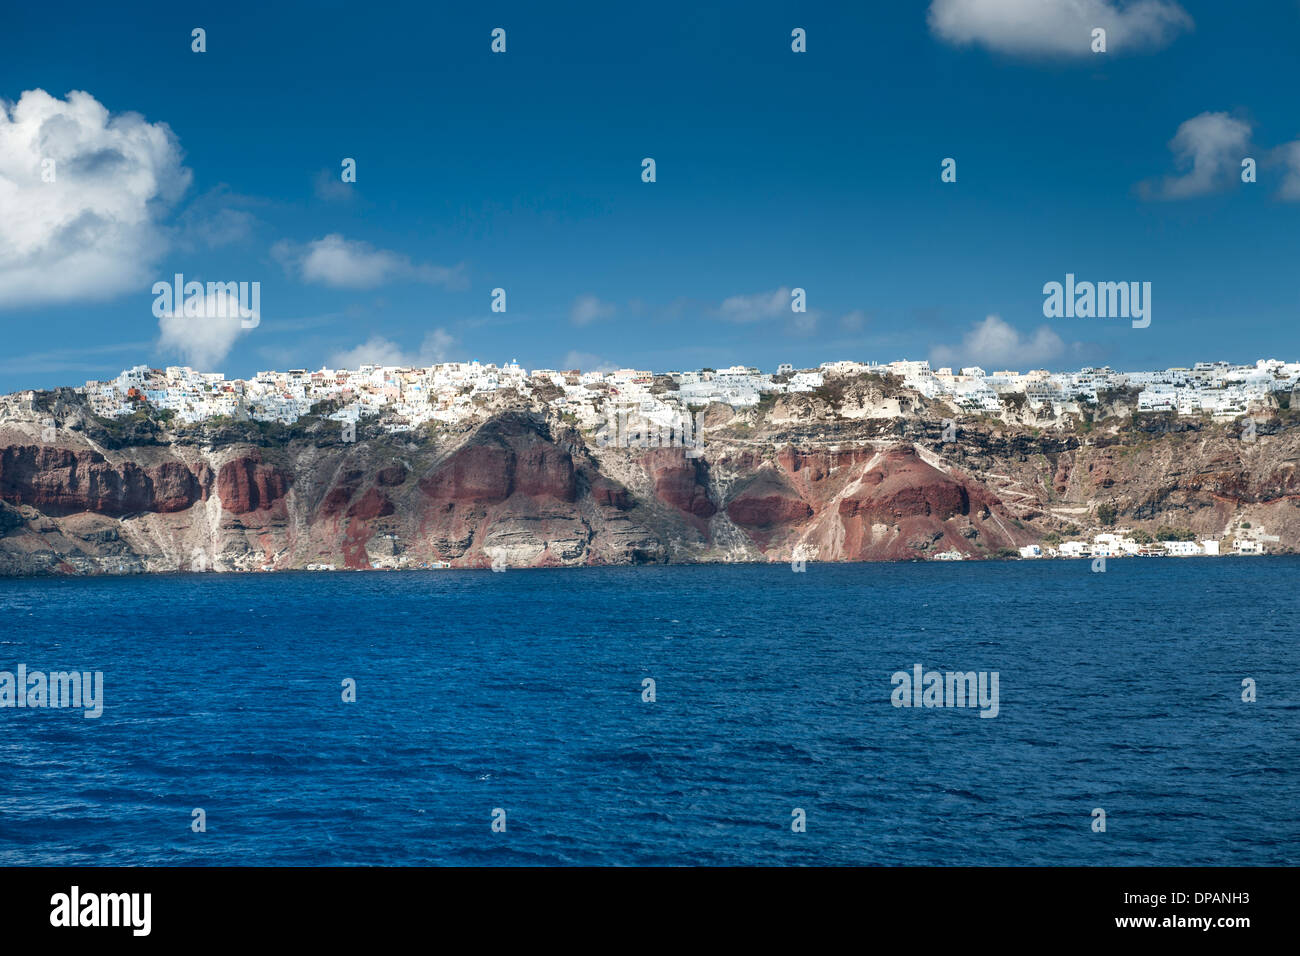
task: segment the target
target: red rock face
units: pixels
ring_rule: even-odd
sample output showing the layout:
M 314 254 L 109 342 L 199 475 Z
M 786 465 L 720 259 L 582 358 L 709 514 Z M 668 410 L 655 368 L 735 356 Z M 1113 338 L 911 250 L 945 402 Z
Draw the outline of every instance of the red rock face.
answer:
M 658 499 L 681 512 L 699 528 L 705 527 L 708 519 L 718 510 L 708 495 L 702 464 L 699 459 L 688 459 L 681 448 L 652 449 L 641 459 L 642 464 L 653 479 L 655 494 Z
M 959 515 L 969 514 L 971 505 L 970 494 L 965 486 L 921 460 L 913 448 L 895 448 L 886 453 L 884 463 L 863 477 L 862 489 L 857 495 L 841 500 L 840 515 L 850 515 L 889 524 L 906 517 L 933 517 L 940 521 Z
M 1293 463 L 1288 463 L 1271 471 L 1262 481 L 1259 488 L 1251 489 L 1249 481 L 1237 473 L 1226 474 L 1221 478 L 1222 487 L 1229 489 L 1229 493 L 1240 500 L 1259 501 L 1273 499 L 1293 499 L 1300 491 L 1300 474 Z
M 814 546 L 823 560 L 881 560 L 923 558 L 952 547 L 966 554 L 986 553 L 1016 544 L 1009 521 L 994 513 L 1000 502 L 982 486 L 957 472 L 949 474 L 924 462 L 913 446 L 893 446 L 881 452 L 869 445 L 845 450 L 806 451 L 788 446 L 778 453 L 775 464 L 760 464 L 739 456 L 724 463 L 730 472 L 755 475 L 736 484 L 726 505 L 727 514 L 764 553 L 788 553 L 798 544 Z
M 1114 461 L 1107 455 L 1099 455 L 1096 460 L 1087 465 L 1088 477 L 1096 489 L 1108 489 L 1116 483 L 1113 477 Z
M 786 560 L 801 545 L 825 561 L 926 558 L 950 547 L 976 557 L 1033 540 L 1037 532 L 1013 522 L 994 493 L 962 472 L 933 467 L 910 446 L 888 447 L 879 438 L 847 447 L 782 445 L 776 454 L 751 442 L 719 443 L 694 460 L 677 448 L 638 449 L 615 458 L 579 451 L 579 433 L 525 415 L 500 415 L 478 426 L 458 449 L 429 443 L 383 459 L 377 446 L 332 450 L 313 445 L 268 452 L 245 446 L 214 473 L 206 464 L 183 465 L 209 452 L 189 446 L 141 449 L 142 461 L 113 464 L 91 448 L 0 446 L 0 563 L 10 554 L 65 553 L 100 547 L 71 524 L 66 541 L 53 543 L 48 520 L 23 517 L 12 505 L 29 505 L 52 517 L 94 510 L 106 515 L 183 512 L 216 490 L 225 506 L 221 545 L 232 558 L 288 566 L 341 558 L 347 567 L 365 568 L 375 561 L 453 560 L 459 566 L 487 566 L 494 544 L 537 564 L 612 563 L 713 558 L 719 546 L 746 560 Z M 1299 510 L 1283 495 L 1300 493 L 1300 471 L 1287 462 L 1248 474 L 1231 450 L 1170 482 L 1151 485 L 1149 511 L 1184 507 L 1194 494 L 1224 502 L 1221 514 L 1205 507 L 1192 518 L 1221 528 L 1241 501 L 1268 500 L 1276 510 L 1251 519 L 1300 525 Z M 1040 480 L 1091 493 L 1095 486 L 1081 457 L 1073 476 L 1069 455 L 1063 453 Z M 163 533 L 185 535 L 195 522 L 183 514 L 171 526 L 154 520 Z M 711 537 L 718 508 L 734 527 L 719 541 Z M 296 476 L 263 460 L 271 455 L 302 470 Z M 291 508 L 285 498 L 296 483 Z
M 601 476 L 592 481 L 591 488 L 591 494 L 596 503 L 600 505 L 614 508 L 620 511 L 630 510 L 635 505 L 632 496 L 628 489 L 612 480 Z
M 145 468 L 133 462 L 112 466 L 98 452 L 87 450 L 73 452 L 63 448 L 39 446 L 10 446 L 0 450 L 0 498 L 13 504 L 28 504 L 49 515 L 64 515 L 87 511 L 114 516 L 145 512 L 168 513 L 183 510 L 206 496 L 206 485 L 200 479 L 210 480 L 210 472 L 195 473 L 180 462 L 168 462 Z
M 863 467 L 875 456 L 876 451 L 871 445 L 835 451 L 828 450 L 810 451 L 786 446 L 777 456 L 777 463 L 783 472 L 783 482 L 817 512 L 822 511 L 826 504 L 836 499 L 852 481 L 861 475 Z
M 814 510 L 786 481 L 783 475 L 770 468 L 760 469 L 755 479 L 745 484 L 731 499 L 726 507 L 727 514 L 735 524 L 744 530 L 759 548 L 766 551 L 779 536 L 798 531 L 814 515 Z
M 371 488 L 365 495 L 347 510 L 347 517 L 368 521 L 379 517 L 393 514 L 394 507 L 391 501 L 377 488 Z
M 420 489 L 432 498 L 482 502 L 501 502 L 513 492 L 514 450 L 505 444 L 492 443 L 467 445 L 458 450 L 433 473 L 419 481 Z
M 763 473 L 755 480 L 749 483 L 731 499 L 727 506 L 727 515 L 737 524 L 747 529 L 766 530 L 775 526 L 794 525 L 804 522 L 814 514 L 813 509 L 800 497 L 796 491 L 779 478 L 769 473 Z
M 841 499 L 837 511 L 844 530 L 842 557 L 847 560 L 906 559 L 953 548 L 965 553 L 973 553 L 975 539 L 987 550 L 1014 546 L 1017 542 L 1006 521 L 993 514 L 1000 502 L 984 489 L 956 475 L 948 475 L 923 461 L 912 447 L 896 447 L 886 452 L 883 461 L 864 475 L 857 489 Z M 884 538 L 879 536 L 877 525 L 885 528 Z
M 516 494 L 532 498 L 547 497 L 566 502 L 575 502 L 577 489 L 573 459 L 566 451 L 530 432 L 502 437 L 495 435 L 480 443 L 473 443 L 458 450 L 433 473 L 420 481 L 420 487 L 429 497 L 484 504 L 500 503 Z
M 290 482 L 289 477 L 276 468 L 262 463 L 253 458 L 245 456 L 231 460 L 220 468 L 217 479 L 217 492 L 225 510 L 237 515 L 248 514 L 260 510 L 269 510 L 284 497 L 288 490 Z
M 366 569 L 372 566 L 366 546 L 373 533 L 364 520 L 354 518 L 349 520 L 339 546 L 344 558 L 344 567 L 354 569 Z
M 326 494 L 319 507 L 319 513 L 324 517 L 328 518 L 333 517 L 343 512 L 359 489 L 364 473 L 359 470 L 350 470 L 340 476 L 336 485 Z
M 507 418 L 486 425 L 467 445 L 462 446 L 417 483 L 426 504 L 420 508 L 415 540 L 435 558 L 464 560 L 467 566 L 487 566 L 488 559 L 481 549 L 495 529 L 507 526 L 520 530 L 526 537 L 543 539 L 552 532 L 572 534 L 571 528 L 578 520 L 572 506 L 578 499 L 577 469 L 570 453 L 538 432 L 536 424 L 525 419 Z M 556 556 L 545 550 L 537 560 L 539 564 L 561 563 Z
M 376 530 L 372 523 L 377 519 L 393 515 L 396 509 L 389 497 L 377 487 L 372 487 L 346 510 L 344 517 L 346 522 L 337 545 L 344 558 L 344 566 L 350 568 L 370 568 L 371 562 L 367 547 Z M 336 506 L 333 515 L 338 514 L 347 501 L 355 492 L 355 487 L 345 483 L 332 490 L 326 501 Z M 345 479 L 360 476 L 360 472 L 352 472 L 344 475 Z
M 557 446 L 538 439 L 517 455 L 515 467 L 515 491 L 531 497 L 547 496 L 566 502 L 576 501 L 576 485 L 573 461 L 569 454 Z
M 201 478 L 180 462 L 167 462 L 151 469 L 152 495 L 150 510 L 162 513 L 171 513 L 184 510 L 202 498 L 206 498 L 206 486 L 202 483 Z M 204 467 L 201 474 L 210 482 L 211 470 Z
M 837 472 L 869 460 L 874 454 L 874 450 L 869 447 L 851 449 L 837 452 L 821 451 L 811 452 L 786 445 L 778 454 L 777 461 L 791 476 L 796 476 L 798 483 L 804 486 L 820 482 Z

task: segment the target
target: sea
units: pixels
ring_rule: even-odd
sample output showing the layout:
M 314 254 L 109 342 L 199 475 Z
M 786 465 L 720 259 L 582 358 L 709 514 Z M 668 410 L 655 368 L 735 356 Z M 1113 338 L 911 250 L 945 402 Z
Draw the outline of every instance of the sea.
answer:
M 924 563 L 669 566 L 519 570 L 210 574 L 0 580 L 0 670 L 102 672 L 101 716 L 73 707 L 0 707 L 0 865 L 703 865 L 1297 865 L 1300 855 L 1300 558 L 1270 557 L 1111 559 L 1100 573 L 1086 560 Z M 947 672 L 997 676 L 997 707 L 948 694 Z M 918 669 L 944 679 L 931 707 L 903 685 Z

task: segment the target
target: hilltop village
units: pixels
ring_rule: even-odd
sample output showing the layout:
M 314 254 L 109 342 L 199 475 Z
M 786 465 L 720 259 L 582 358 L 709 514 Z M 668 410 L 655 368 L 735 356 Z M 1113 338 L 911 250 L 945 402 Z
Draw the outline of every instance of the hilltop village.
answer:
M 1105 367 L 1068 372 L 933 368 L 927 361 L 827 362 L 813 369 L 733 367 L 661 372 L 640 369 L 528 370 L 516 363 L 449 362 L 419 367 L 263 371 L 245 380 L 183 367 L 135 366 L 104 382 L 0 396 L 0 573 L 122 573 L 193 569 L 241 570 L 510 567 L 734 561 L 849 561 L 1079 558 L 1104 571 L 1107 559 L 1289 553 L 1300 547 L 1300 435 L 1293 393 L 1300 384 L 1300 363 L 1268 359 L 1245 365 L 1213 361 L 1155 371 L 1122 372 Z
M 765 395 L 814 392 L 829 381 L 869 374 L 884 377 L 929 399 L 946 401 L 959 410 L 997 414 L 1020 404 L 1058 418 L 1115 393 L 1130 393 L 1135 411 L 1234 418 L 1277 393 L 1290 393 L 1300 382 L 1300 363 L 1269 359 L 1246 366 L 1214 361 L 1159 371 L 1118 372 L 1106 367 L 1067 372 L 932 368 L 928 361 L 896 361 L 885 364 L 839 361 L 800 371 L 783 364 L 772 374 L 744 366 L 658 374 L 637 368 L 600 371 L 525 369 L 515 363 L 449 362 L 422 368 L 363 365 L 358 369 L 262 371 L 246 381 L 180 367 L 135 366 L 109 381 L 88 381 L 80 388 L 94 413 L 110 419 L 131 414 L 144 402 L 189 424 L 221 417 L 293 423 L 324 402 L 332 404 L 327 416 L 342 422 L 374 417 L 383 429 L 397 433 L 430 422 L 454 423 L 472 415 L 476 399 L 512 392 L 574 416 L 580 427 L 592 427 L 607 419 L 611 408 L 632 409 L 651 421 L 670 422 L 689 408 L 717 403 L 743 408 L 758 405 Z M 886 404 L 871 410 L 872 417 L 887 417 L 899 411 Z

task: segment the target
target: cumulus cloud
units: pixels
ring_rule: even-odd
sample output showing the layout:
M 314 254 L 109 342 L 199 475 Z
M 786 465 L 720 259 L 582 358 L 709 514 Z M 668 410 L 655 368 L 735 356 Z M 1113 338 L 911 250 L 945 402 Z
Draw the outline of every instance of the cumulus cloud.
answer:
M 1199 196 L 1224 189 L 1240 181 L 1241 161 L 1248 155 L 1250 147 L 1251 125 L 1224 112 L 1205 112 L 1182 123 L 1168 145 L 1175 156 L 1176 168 L 1186 170 L 1183 174 L 1138 184 L 1138 193 L 1145 198 L 1174 200 Z
M 594 295 L 581 295 L 574 302 L 570 311 L 571 321 L 576 325 L 586 325 L 594 321 L 611 317 L 615 314 L 615 308 L 612 304 L 603 302 Z
M 450 349 L 456 339 L 440 327 L 427 333 L 417 353 L 409 353 L 396 343 L 381 336 L 372 336 L 363 343 L 351 349 L 337 352 L 330 356 L 329 362 L 333 367 L 354 369 L 364 364 L 404 367 L 425 367 L 446 361 Z
M 976 323 L 964 337 L 961 345 L 955 347 L 940 345 L 932 350 L 931 361 L 934 366 L 960 366 L 975 364 L 983 366 L 1034 367 L 1041 366 L 1061 356 L 1065 351 L 1064 341 L 1047 325 L 1041 326 L 1027 339 L 1020 332 L 996 315 L 989 315 L 982 322 Z
M 179 309 L 163 311 L 159 318 L 160 337 L 157 346 L 164 352 L 179 355 L 186 364 L 204 371 L 214 370 L 227 356 L 244 330 L 256 327 L 260 322 L 260 315 L 255 306 L 241 313 L 240 298 L 224 290 L 208 290 L 201 302 L 197 298 L 187 299 Z
M 778 317 L 790 313 L 791 299 L 791 289 L 784 286 L 770 292 L 731 296 L 723 301 L 717 311 L 718 315 L 725 320 L 740 323 L 750 323 Z
M 466 285 L 463 264 L 452 267 L 413 263 L 408 256 L 377 248 L 363 241 L 347 239 L 337 232 L 302 245 L 283 240 L 273 245 L 272 254 L 305 282 L 350 288 L 369 288 L 393 281 L 408 281 L 461 289 Z
M 1171 42 L 1180 32 L 1192 29 L 1193 20 L 1179 4 L 1168 0 L 1042 0 L 932 0 L 927 19 L 933 35 L 953 45 L 980 45 L 997 52 L 1018 55 L 1041 55 L 1092 56 L 1091 31 L 1098 27 L 1106 30 L 1108 53 L 1160 48 Z
M 349 368 L 354 369 L 364 364 L 388 366 L 408 366 L 416 364 L 410 361 L 401 346 L 385 337 L 373 336 L 363 343 L 351 349 L 336 352 L 329 357 L 330 365 L 337 368 Z
M 0 306 L 104 299 L 149 285 L 155 265 L 167 249 L 167 235 L 159 219 L 182 195 L 192 181 L 176 137 L 165 123 L 150 123 L 137 113 L 112 114 L 89 93 L 73 90 L 62 100 L 38 89 L 24 92 L 16 103 L 0 100 L 0 277 Z M 52 183 L 42 176 L 52 170 Z

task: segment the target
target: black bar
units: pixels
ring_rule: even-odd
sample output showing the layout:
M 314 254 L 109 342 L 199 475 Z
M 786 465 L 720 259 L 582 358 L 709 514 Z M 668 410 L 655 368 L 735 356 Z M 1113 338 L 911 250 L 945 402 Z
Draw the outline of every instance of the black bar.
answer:
M 1145 942 L 1201 939 L 1228 946 L 1286 930 L 1296 871 L 1289 869 L 1211 868 L 533 869 L 331 868 L 12 868 L 0 872 L 0 913 L 6 942 L 79 943 L 116 939 L 129 944 L 317 942 L 327 945 L 407 937 L 498 946 L 504 937 L 604 941 L 613 946 L 678 945 L 690 939 L 771 941 L 786 933 L 826 939 L 847 932 L 855 940 L 899 939 L 948 948 L 1049 939 L 1129 938 Z M 88 894 L 149 894 L 149 933 L 137 937 L 132 927 L 51 926 L 56 894 L 69 895 L 75 885 L 84 910 Z M 1154 921 L 1149 925 L 1119 925 L 1133 919 Z M 121 923 L 131 924 L 131 910 L 122 909 Z M 135 925 L 143 929 L 143 905 Z M 1188 924 L 1208 918 L 1210 927 Z

